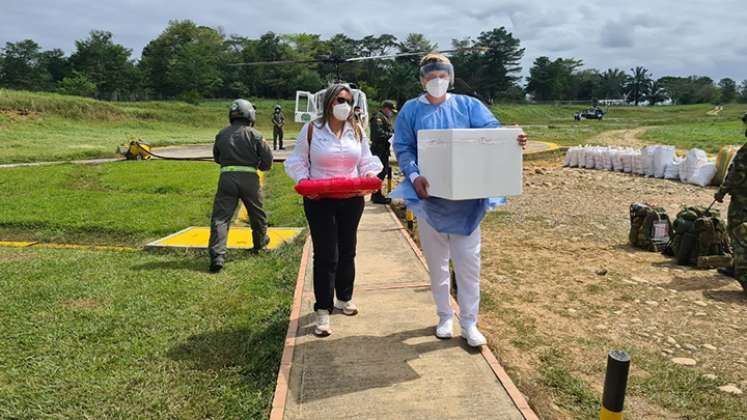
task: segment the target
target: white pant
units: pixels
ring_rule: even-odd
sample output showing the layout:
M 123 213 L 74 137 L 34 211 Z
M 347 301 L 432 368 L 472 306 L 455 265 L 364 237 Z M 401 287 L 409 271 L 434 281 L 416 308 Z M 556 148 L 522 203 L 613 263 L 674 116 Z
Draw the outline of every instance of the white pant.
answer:
M 422 219 L 418 219 L 418 225 L 420 241 L 427 263 L 430 272 L 431 288 L 438 315 L 441 319 L 451 318 L 453 313 L 450 303 L 450 283 L 449 260 L 453 260 L 457 284 L 457 299 L 460 310 L 460 321 L 462 328 L 476 325 L 479 308 L 480 292 L 480 252 L 481 240 L 479 227 L 469 236 L 450 234 L 444 234 L 437 231 Z

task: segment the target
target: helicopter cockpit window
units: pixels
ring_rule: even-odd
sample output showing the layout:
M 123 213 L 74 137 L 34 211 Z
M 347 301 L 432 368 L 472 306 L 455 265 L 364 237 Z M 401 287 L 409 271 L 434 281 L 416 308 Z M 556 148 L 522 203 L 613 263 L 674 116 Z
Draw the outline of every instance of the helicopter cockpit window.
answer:
M 301 111 L 307 112 L 311 109 L 309 109 L 309 104 L 310 102 L 308 97 L 302 95 L 298 97 L 298 110 Z

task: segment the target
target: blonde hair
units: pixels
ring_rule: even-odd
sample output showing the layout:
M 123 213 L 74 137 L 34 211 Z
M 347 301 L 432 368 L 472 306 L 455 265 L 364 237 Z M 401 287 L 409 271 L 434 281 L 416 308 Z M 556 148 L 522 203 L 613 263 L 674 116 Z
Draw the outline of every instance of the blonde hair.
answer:
M 440 53 L 433 52 L 427 54 L 422 58 L 420 62 L 420 67 L 427 64 L 439 62 L 444 63 L 451 64 L 450 60 L 444 55 Z

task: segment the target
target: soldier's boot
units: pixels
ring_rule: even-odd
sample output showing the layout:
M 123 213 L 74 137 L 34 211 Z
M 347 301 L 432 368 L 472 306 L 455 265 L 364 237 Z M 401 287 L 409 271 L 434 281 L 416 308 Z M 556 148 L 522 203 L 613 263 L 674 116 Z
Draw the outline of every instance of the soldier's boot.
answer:
M 224 258 L 221 254 L 221 256 L 216 256 L 211 258 L 211 262 L 209 268 L 209 272 L 212 273 L 217 273 L 221 271 L 223 269 L 224 265 Z
M 373 203 L 378 204 L 389 204 L 391 203 L 391 199 L 387 197 L 386 197 L 382 194 L 381 190 L 375 191 L 372 195 L 371 199 Z

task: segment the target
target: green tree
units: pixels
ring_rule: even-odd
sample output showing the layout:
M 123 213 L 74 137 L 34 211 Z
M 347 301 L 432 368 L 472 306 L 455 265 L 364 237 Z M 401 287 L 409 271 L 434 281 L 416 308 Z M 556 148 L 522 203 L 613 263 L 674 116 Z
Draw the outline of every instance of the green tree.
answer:
M 554 61 L 547 57 L 542 56 L 536 59 L 530 71 L 526 91 L 532 95 L 535 100 L 543 101 L 550 100 L 560 100 L 575 99 L 575 95 L 578 82 L 575 77 L 575 72 L 583 65 L 582 60 L 558 58 Z
M 42 53 L 40 60 L 42 65 L 49 76 L 49 80 L 52 88 L 72 73 L 71 66 L 63 51 L 59 49 L 53 49 Z
M 700 76 L 678 77 L 667 76 L 659 79 L 660 83 L 666 90 L 668 95 L 675 103 L 683 105 L 690 104 L 716 102 L 719 100 L 719 92 L 712 79 L 708 77 Z
M 645 100 L 648 101 L 649 105 L 653 106 L 657 104 L 665 101 L 668 99 L 666 91 L 659 81 L 654 81 L 650 81 L 645 94 Z
M 632 102 L 637 106 L 644 98 L 647 93 L 647 90 L 651 82 L 651 77 L 647 69 L 641 66 L 636 67 L 631 69 L 631 74 L 628 78 L 624 86 L 624 90 L 628 97 L 628 102 Z
M 568 99 L 585 100 L 596 100 L 604 97 L 602 94 L 602 79 L 597 69 L 585 69 L 573 73 L 571 80 L 571 89 L 569 93 Z
M 0 55 L 2 58 L 2 66 L 0 69 L 0 85 L 13 89 L 27 90 L 36 91 L 48 89 L 51 77 L 44 66 L 43 57 L 40 46 L 32 40 L 28 39 L 14 43 L 8 42 Z
M 57 90 L 62 94 L 92 97 L 96 95 L 97 89 L 96 84 L 83 74 L 79 72 L 75 71 L 71 75 L 64 78 L 57 84 Z
M 743 80 L 740 85 L 739 89 L 739 93 L 737 98 L 738 102 L 743 103 L 747 103 L 747 80 Z
M 601 74 L 600 88 L 599 97 L 607 99 L 621 99 L 624 95 L 624 87 L 627 77 L 627 75 L 621 70 L 616 68 L 614 69 L 609 69 Z
M 76 50 L 69 58 L 72 69 L 84 75 L 97 86 L 97 98 L 116 99 L 123 95 L 129 95 L 130 90 L 134 88 L 134 65 L 130 59 L 131 51 L 123 46 L 112 41 L 112 36 L 110 32 L 93 30 L 88 39 L 76 41 Z
M 720 90 L 720 99 L 722 103 L 731 103 L 735 101 L 737 96 L 737 84 L 733 79 L 729 78 L 724 78 L 719 81 L 718 85 Z
M 158 96 L 164 98 L 171 98 L 183 95 L 214 96 L 224 85 L 223 80 L 225 64 L 228 57 L 226 53 L 229 46 L 225 41 L 223 34 L 211 28 L 197 25 L 189 20 L 183 21 L 171 21 L 166 29 L 158 37 L 147 44 L 143 51 L 139 66 L 146 85 L 150 89 Z
M 520 41 L 503 27 L 480 33 L 475 44 L 478 51 L 478 55 L 476 74 L 474 81 L 475 89 L 488 99 L 493 100 L 503 95 L 520 80 L 521 67 L 520 62 L 526 50 L 520 47 Z

